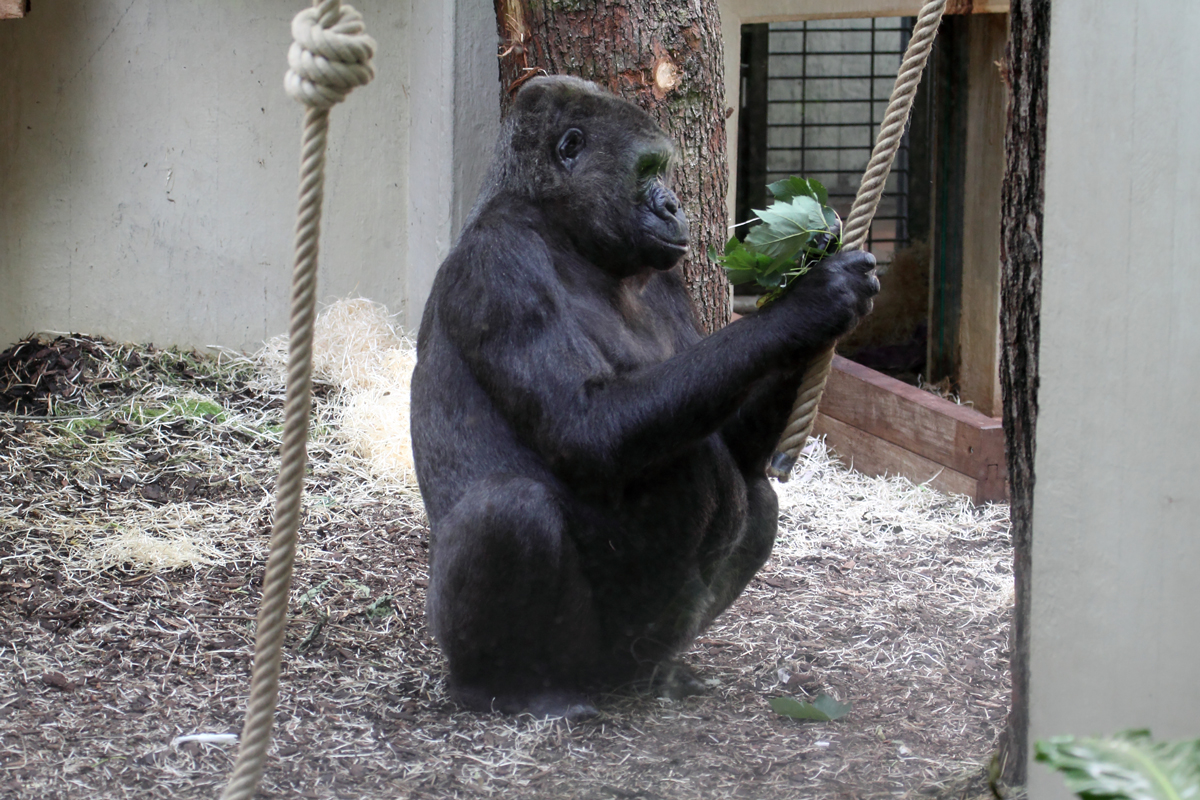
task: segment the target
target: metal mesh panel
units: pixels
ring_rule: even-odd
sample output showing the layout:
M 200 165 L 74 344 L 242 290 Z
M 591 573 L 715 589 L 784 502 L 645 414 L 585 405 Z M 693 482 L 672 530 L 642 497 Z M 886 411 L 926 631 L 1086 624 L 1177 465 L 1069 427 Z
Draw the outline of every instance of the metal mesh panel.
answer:
M 769 26 L 766 168 L 768 182 L 794 175 L 820 180 L 829 190 L 832 204 L 844 218 L 848 212 L 868 161 L 912 26 L 912 18 L 877 18 L 776 23 Z M 866 245 L 882 264 L 889 262 L 894 251 L 909 244 L 908 211 L 909 146 L 907 133 L 894 163 Z

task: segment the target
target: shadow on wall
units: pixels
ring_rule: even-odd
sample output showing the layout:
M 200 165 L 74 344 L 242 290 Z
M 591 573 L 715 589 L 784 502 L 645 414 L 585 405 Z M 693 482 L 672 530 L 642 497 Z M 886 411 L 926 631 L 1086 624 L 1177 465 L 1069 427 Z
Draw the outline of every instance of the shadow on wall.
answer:
M 30 331 L 10 328 L 3 320 L 18 321 L 25 327 L 67 319 L 72 302 L 71 258 L 80 249 L 71 223 L 76 186 L 94 179 L 89 173 L 98 158 L 88 145 L 94 141 L 99 91 L 90 65 L 104 42 L 89 41 L 88 31 L 109 14 L 105 3 L 71 2 L 41 2 L 26 18 L 0 21 L 0 51 L 6 54 L 0 69 L 0 126 L 0 262 L 0 331 L 5 345 Z

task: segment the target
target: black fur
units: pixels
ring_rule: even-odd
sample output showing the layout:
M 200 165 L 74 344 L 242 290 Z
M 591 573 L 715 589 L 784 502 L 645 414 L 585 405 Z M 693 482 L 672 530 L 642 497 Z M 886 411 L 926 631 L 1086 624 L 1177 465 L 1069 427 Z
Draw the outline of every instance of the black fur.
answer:
M 559 77 L 533 80 L 516 96 L 485 191 L 454 249 L 440 268 L 422 319 L 412 391 L 412 434 L 419 480 L 432 530 L 428 620 L 449 661 L 452 695 L 470 709 L 574 715 L 590 712 L 588 692 L 651 677 L 735 599 L 770 553 L 777 525 L 777 499 L 764 474 L 807 361 L 866 314 L 877 287 L 871 256 L 855 252 L 829 258 L 766 310 L 702 339 L 676 269 L 687 242 L 687 221 L 666 184 L 673 147 L 644 112 L 582 80 Z

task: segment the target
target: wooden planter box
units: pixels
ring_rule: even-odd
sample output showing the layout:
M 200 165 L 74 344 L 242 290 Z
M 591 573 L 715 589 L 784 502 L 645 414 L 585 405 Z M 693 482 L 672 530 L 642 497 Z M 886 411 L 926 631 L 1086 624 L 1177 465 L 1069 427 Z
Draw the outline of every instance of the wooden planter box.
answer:
M 1008 500 L 1004 431 L 1001 420 L 949 401 L 836 355 L 819 410 L 813 435 L 825 435 L 829 446 L 849 465 L 869 475 L 899 475 L 945 492 L 968 495 L 977 503 Z

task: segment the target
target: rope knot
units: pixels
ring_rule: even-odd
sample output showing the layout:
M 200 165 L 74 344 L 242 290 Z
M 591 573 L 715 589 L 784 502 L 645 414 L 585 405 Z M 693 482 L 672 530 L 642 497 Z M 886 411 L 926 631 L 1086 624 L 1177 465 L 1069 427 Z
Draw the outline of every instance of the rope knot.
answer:
M 290 97 L 312 108 L 327 109 L 340 102 L 356 87 L 365 85 L 375 76 L 371 60 L 377 43 L 365 32 L 362 15 L 351 6 L 325 2 L 319 7 L 308 8 L 296 15 L 292 23 L 293 42 L 288 53 L 289 69 L 285 76 L 284 86 Z

